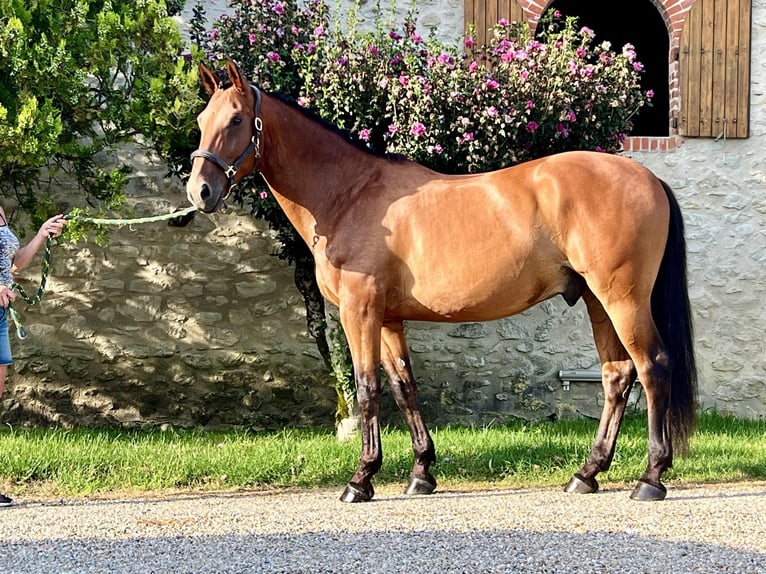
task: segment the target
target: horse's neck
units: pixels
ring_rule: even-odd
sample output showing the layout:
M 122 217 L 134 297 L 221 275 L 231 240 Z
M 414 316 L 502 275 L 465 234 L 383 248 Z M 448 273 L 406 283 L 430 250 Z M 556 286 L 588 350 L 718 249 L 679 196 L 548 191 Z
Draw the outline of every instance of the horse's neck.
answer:
M 369 178 L 377 158 L 358 149 L 346 142 L 337 134 L 327 129 L 286 104 L 270 99 L 268 105 L 279 110 L 264 119 L 264 154 L 261 172 L 285 213 L 301 235 L 309 244 L 317 228 L 328 229 L 364 186 L 365 178 Z

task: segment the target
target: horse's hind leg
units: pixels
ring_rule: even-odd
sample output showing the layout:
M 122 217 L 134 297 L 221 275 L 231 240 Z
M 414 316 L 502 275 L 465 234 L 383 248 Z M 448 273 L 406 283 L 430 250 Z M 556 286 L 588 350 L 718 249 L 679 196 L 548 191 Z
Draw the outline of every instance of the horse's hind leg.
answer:
M 385 324 L 382 330 L 381 361 L 390 381 L 390 387 L 396 402 L 403 415 L 411 435 L 414 454 L 414 463 L 409 485 L 405 492 L 409 494 L 429 494 L 436 489 L 436 481 L 429 471 L 429 467 L 435 460 L 435 451 L 433 443 L 417 405 L 416 387 L 404 336 L 402 322 Z
M 582 296 L 587 306 L 592 325 L 595 342 L 601 363 L 604 404 L 599 425 L 593 445 L 584 465 L 577 471 L 566 488 L 567 492 L 592 493 L 598 490 L 597 474 L 608 469 L 613 459 L 617 440 L 629 393 L 636 378 L 636 369 L 628 353 L 618 337 L 613 325 L 603 307 L 590 290 L 586 289 Z
M 661 481 L 661 476 L 664 471 L 672 466 L 673 456 L 672 435 L 669 416 L 671 381 L 671 360 L 656 328 L 648 302 L 641 305 L 627 301 L 621 301 L 612 306 L 611 313 L 615 327 L 635 363 L 639 379 L 644 389 L 647 406 L 648 428 L 648 462 L 646 470 L 640 478 L 630 498 L 645 500 L 663 500 L 667 491 Z

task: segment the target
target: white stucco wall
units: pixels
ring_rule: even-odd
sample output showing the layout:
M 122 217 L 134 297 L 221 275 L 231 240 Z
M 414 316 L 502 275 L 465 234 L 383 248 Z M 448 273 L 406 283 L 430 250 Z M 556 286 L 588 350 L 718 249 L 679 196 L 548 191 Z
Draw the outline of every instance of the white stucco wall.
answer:
M 424 36 L 433 28 L 436 32 L 438 38 L 444 42 L 457 42 L 462 36 L 464 27 L 463 0 L 418 0 L 417 5 L 418 16 L 417 25 L 420 33 Z M 390 18 L 393 23 L 402 23 L 411 3 L 406 0 L 396 0 L 392 3 L 386 0 L 379 1 L 386 18 Z M 229 0 L 211 0 L 204 3 L 205 13 L 209 24 L 221 15 L 228 12 Z M 372 22 L 377 4 L 377 0 L 359 0 L 359 7 L 360 22 Z M 182 33 L 186 33 L 185 26 L 192 17 L 195 0 L 187 0 L 183 11 L 175 19 L 181 26 Z M 352 0 L 338 0 L 341 7 L 346 11 L 352 8 L 357 3 Z M 328 0 L 327 4 L 333 7 L 337 5 L 333 0 Z

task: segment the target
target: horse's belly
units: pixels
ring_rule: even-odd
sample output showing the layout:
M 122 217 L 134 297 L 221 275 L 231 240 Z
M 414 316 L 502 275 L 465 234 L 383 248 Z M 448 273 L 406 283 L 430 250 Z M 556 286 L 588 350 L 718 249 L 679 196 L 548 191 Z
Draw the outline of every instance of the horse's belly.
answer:
M 455 322 L 491 320 L 509 316 L 523 311 L 538 303 L 565 291 L 568 276 L 560 267 L 538 268 L 534 271 L 527 269 L 518 273 L 511 269 L 490 273 L 486 266 L 481 273 L 477 268 L 469 271 L 454 269 L 439 277 L 415 277 L 410 289 L 400 290 L 393 298 L 387 297 L 389 315 L 400 314 L 400 319 Z

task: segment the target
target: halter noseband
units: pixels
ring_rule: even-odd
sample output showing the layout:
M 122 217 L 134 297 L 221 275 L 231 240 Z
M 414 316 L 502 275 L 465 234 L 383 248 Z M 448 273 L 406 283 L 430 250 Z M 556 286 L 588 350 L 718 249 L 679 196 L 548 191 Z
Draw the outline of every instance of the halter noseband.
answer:
M 226 199 L 235 185 L 234 179 L 239 168 L 251 153 L 255 152 L 255 169 L 260 158 L 260 138 L 262 130 L 262 121 L 259 114 L 261 103 L 261 92 L 256 86 L 251 84 L 250 86 L 254 93 L 255 97 L 255 115 L 253 125 L 253 133 L 250 143 L 235 161 L 231 164 L 229 164 L 215 154 L 207 150 L 197 149 L 191 153 L 191 159 L 199 157 L 212 162 L 223 170 L 228 179 L 228 188 L 221 200 Z

